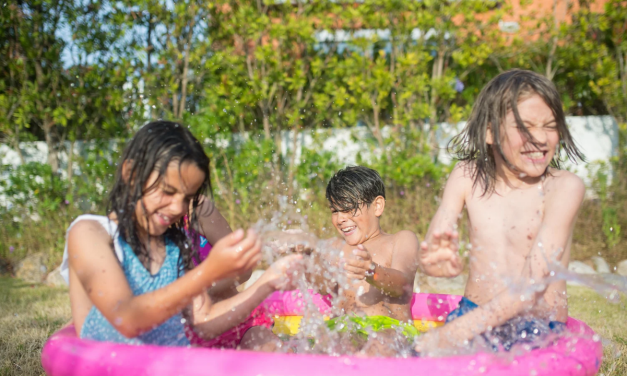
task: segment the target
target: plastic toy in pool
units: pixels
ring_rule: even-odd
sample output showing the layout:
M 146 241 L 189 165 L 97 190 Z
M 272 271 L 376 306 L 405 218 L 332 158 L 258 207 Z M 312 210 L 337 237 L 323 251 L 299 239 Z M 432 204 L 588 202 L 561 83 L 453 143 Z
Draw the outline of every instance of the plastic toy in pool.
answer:
M 341 375 L 345 376 L 384 375 L 388 374 L 454 376 L 482 375 L 501 376 L 566 376 L 595 375 L 601 363 L 602 347 L 600 340 L 586 324 L 570 317 L 567 323 L 569 333 L 548 347 L 534 350 L 506 361 L 494 354 L 482 353 L 472 355 L 440 358 L 361 358 L 350 356 L 335 357 L 319 355 L 266 353 L 257 352 L 178 347 L 134 346 L 77 339 L 73 325 L 63 328 L 50 337 L 42 351 L 42 365 L 49 376 L 91 375 L 96 376 L 125 376 L 144 375 L 148 376 L 203 375 L 255 376 L 260 375 L 287 376 Z M 412 314 L 418 329 L 441 325 L 446 315 L 458 305 L 460 296 L 433 294 L 415 294 L 412 303 Z M 295 292 L 274 293 L 263 303 L 275 317 L 275 332 L 292 333 L 296 330 L 303 304 Z M 329 300 L 319 296 L 314 296 L 314 301 L 323 314 L 329 307 Z

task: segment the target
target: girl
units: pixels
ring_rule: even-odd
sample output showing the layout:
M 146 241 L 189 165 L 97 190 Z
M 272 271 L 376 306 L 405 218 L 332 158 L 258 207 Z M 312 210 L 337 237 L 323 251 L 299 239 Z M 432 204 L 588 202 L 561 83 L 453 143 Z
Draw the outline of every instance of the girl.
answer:
M 462 346 L 481 333 L 489 347 L 509 350 L 515 343 L 528 342 L 562 328 L 568 316 L 565 281 L 550 279 L 557 264 L 567 268 L 574 223 L 585 192 L 583 181 L 572 173 L 559 169 L 562 153 L 574 162 L 584 159 L 568 131 L 559 94 L 550 80 L 538 74 L 523 70 L 512 70 L 496 76 L 479 94 L 465 129 L 451 142 L 459 161 L 448 179 L 440 206 L 430 225 L 419 259 L 422 270 L 430 276 L 451 277 L 459 274 L 463 267 L 458 254 L 457 233 L 452 231 L 465 205 L 468 213 L 471 245 L 468 282 L 459 308 L 449 314 L 446 325 L 421 337 L 416 351 L 427 351 Z M 520 288 L 512 289 L 512 282 Z
M 212 338 L 238 323 L 230 317 L 244 317 L 275 289 L 292 287 L 285 277 L 289 268 L 295 268 L 299 256 L 280 259 L 252 286 L 243 293 L 213 305 L 205 289 L 222 279 L 235 277 L 250 270 L 260 259 L 260 241 L 254 232 L 238 230 L 217 241 L 207 259 L 200 263 L 196 245 L 189 241 L 184 230 L 184 217 L 192 207 L 189 219 L 192 229 L 196 224 L 200 195 L 209 188 L 209 160 L 200 144 L 186 128 L 176 123 L 157 121 L 145 125 L 131 140 L 124 151 L 109 198 L 108 216 L 82 215 L 69 226 L 62 270 L 64 277 L 69 281 L 72 312 L 77 333 L 81 338 L 124 343 L 181 346 L 189 344 L 182 325 L 188 320 L 205 338 Z M 247 342 L 250 347 L 268 346 L 274 338 L 263 336 Z M 187 307 L 187 320 L 180 313 Z M 193 268 L 194 260 L 199 266 Z

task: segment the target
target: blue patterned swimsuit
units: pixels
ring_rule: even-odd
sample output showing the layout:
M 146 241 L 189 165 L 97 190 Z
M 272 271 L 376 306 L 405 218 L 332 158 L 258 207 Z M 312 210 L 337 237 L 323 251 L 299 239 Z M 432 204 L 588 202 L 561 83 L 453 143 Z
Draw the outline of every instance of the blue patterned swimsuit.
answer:
M 494 352 L 500 351 L 500 345 L 508 352 L 515 344 L 527 343 L 531 344 L 544 338 L 551 333 L 561 333 L 567 328 L 564 322 L 543 320 L 539 318 L 532 318 L 516 317 L 509 320 L 503 324 L 481 335 Z M 446 324 L 466 314 L 479 307 L 478 305 L 466 297 L 462 297 L 458 307 L 449 314 L 446 319 Z
M 105 318 L 97 308 L 93 306 L 87 316 L 81 329 L 80 338 L 137 345 L 144 344 L 166 346 L 188 346 L 189 342 L 184 333 L 184 322 L 181 314 L 177 314 L 153 329 L 134 338 L 126 338 Z M 178 262 L 180 250 L 171 240 L 166 239 L 166 256 L 160 270 L 153 275 L 144 267 L 129 245 L 120 237 L 110 233 L 118 244 L 114 247 L 132 292 L 136 296 L 157 290 L 175 281 L 179 274 Z M 83 218 L 86 219 L 102 219 L 100 218 Z

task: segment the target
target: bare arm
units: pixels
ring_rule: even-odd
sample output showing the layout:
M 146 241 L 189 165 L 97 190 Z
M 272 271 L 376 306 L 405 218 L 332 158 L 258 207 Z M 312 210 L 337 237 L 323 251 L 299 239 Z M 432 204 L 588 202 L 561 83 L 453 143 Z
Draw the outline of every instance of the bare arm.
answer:
M 192 313 L 192 323 L 196 332 L 206 339 L 211 339 L 230 329 L 244 321 L 250 314 L 268 295 L 277 290 L 293 289 L 292 280 L 295 272 L 300 273 L 302 255 L 292 255 L 283 258 L 274 263 L 270 267 L 251 287 L 232 297 L 212 304 L 210 297 L 206 295 L 197 297 L 194 301 Z
M 203 197 L 201 203 L 197 209 L 198 221 L 198 232 L 207 239 L 208 242 L 213 246 L 221 239 L 231 233 L 232 229 L 226 220 L 221 214 L 213 202 L 208 197 Z M 208 293 L 215 300 L 219 300 L 231 297 L 237 294 L 237 285 L 246 282 L 252 274 L 252 270 L 248 270 L 242 274 L 233 278 L 224 279 L 217 282 L 209 288 Z
M 394 297 L 398 297 L 412 293 L 413 289 L 413 284 L 418 263 L 419 242 L 415 234 L 409 231 L 401 231 L 395 235 L 395 241 L 391 266 L 385 267 L 374 263 L 374 275 L 369 278 L 366 274 L 373 262 L 369 253 L 363 245 L 359 245 L 356 249 L 351 252 L 357 257 L 348 259 L 345 268 L 348 273 L 349 278 L 365 280 L 371 285 L 377 288 L 387 295 Z
M 232 229 L 226 220 L 221 214 L 213 202 L 209 198 L 203 197 L 199 206 L 196 211 L 197 211 L 198 223 L 199 229 L 197 229 L 207 240 L 210 244 L 214 245 L 221 239 L 231 233 Z
M 168 285 L 152 292 L 135 296 L 129 286 L 123 271 L 110 245 L 111 238 L 104 228 L 95 221 L 79 221 L 68 233 L 68 251 L 70 263 L 70 272 L 75 274 L 93 304 L 120 333 L 129 338 L 135 337 L 162 323 L 191 303 L 193 298 L 203 292 L 205 288 L 215 281 L 239 273 L 252 267 L 260 260 L 260 244 L 255 234 L 251 232 L 247 236 L 240 230 L 218 243 L 211 257 L 197 268 Z
M 459 345 L 484 332 L 487 328 L 499 326 L 508 320 L 534 308 L 547 289 L 549 284 L 546 280 L 549 276 L 553 265 L 563 261 L 564 251 L 571 239 L 576 217 L 585 193 L 585 188 L 582 181 L 577 177 L 569 173 L 553 192 L 547 192 L 545 215 L 525 265 L 521 282 L 520 289 L 506 289 L 488 303 L 457 319 L 430 334 L 424 338 L 422 349 L 427 349 L 432 346 L 441 347 L 447 347 Z
M 460 163 L 454 168 L 447 181 L 441 203 L 431 222 L 424 241 L 421 245 L 418 259 L 421 270 L 428 275 L 438 277 L 453 277 L 461 273 L 463 266 L 458 253 L 457 234 L 454 228 L 463 209 L 466 195 L 472 187 L 472 183 L 469 177 L 464 164 Z

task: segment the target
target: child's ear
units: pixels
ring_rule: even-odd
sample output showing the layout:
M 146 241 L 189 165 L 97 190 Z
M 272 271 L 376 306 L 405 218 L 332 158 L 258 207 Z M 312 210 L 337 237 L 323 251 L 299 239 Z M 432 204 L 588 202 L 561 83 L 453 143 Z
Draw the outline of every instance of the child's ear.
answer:
M 492 134 L 491 125 L 488 125 L 487 129 L 486 130 L 486 144 L 491 145 L 493 144 L 493 138 Z
M 381 196 L 377 196 L 379 197 L 376 197 L 373 203 L 375 211 L 375 216 L 380 217 L 383 213 L 385 206 L 385 200 L 386 199 Z
M 132 169 L 132 160 L 126 160 L 123 162 L 122 169 L 122 179 L 128 184 L 130 180 L 130 176 Z

